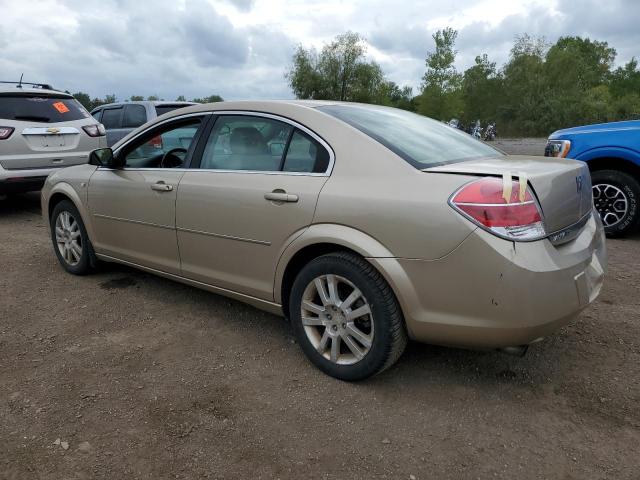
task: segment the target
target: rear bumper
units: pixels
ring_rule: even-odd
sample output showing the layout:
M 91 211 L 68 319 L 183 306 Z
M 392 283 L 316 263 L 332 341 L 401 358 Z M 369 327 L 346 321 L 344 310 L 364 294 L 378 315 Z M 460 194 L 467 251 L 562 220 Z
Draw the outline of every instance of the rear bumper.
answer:
M 385 275 L 394 288 L 402 307 L 409 333 L 413 339 L 427 343 L 475 348 L 494 348 L 528 344 L 548 335 L 572 320 L 599 295 L 606 267 L 606 252 L 603 228 L 596 214 L 592 216 L 580 234 L 574 241 L 555 247 L 547 240 L 527 243 L 523 242 L 515 243 L 500 239 L 480 229 L 476 230 L 453 252 L 441 259 L 433 261 L 401 259 L 370 259 Z
M 35 169 L 19 170 L 5 170 L 0 165 L 0 194 L 17 193 L 40 190 L 49 174 L 59 170 L 58 168 Z

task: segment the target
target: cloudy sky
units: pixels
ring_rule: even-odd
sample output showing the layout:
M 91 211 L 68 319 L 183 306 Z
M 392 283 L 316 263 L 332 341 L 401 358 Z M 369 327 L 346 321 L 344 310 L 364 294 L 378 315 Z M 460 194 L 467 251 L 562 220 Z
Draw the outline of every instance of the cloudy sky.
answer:
M 73 92 L 81 90 L 98 97 L 114 92 L 120 100 L 133 95 L 158 95 L 169 100 L 183 94 L 188 98 L 218 94 L 227 99 L 292 97 L 284 76 L 296 45 L 321 47 L 336 35 L 349 30 L 362 34 L 368 41 L 368 55 L 380 63 L 391 80 L 418 88 L 424 69 L 424 57 L 433 46 L 431 33 L 449 25 L 459 30 L 457 67 L 468 68 L 477 54 L 486 53 L 500 65 L 505 62 L 516 35 L 526 32 L 554 41 L 561 35 L 580 35 L 606 41 L 618 51 L 618 64 L 640 55 L 640 0 L 283 0 L 0 0 L 0 80 L 14 80 L 24 73 L 25 80 L 46 82 Z

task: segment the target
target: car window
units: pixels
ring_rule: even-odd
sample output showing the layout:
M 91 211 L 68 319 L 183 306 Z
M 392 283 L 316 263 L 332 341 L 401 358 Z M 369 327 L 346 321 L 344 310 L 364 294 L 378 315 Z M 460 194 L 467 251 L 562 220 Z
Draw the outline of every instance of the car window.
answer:
M 95 111 L 90 114 L 96 119 L 96 120 L 100 122 L 101 118 L 102 111 L 101 109 L 96 111 Z
M 101 122 L 107 130 L 112 129 L 117 129 L 121 128 L 122 123 L 121 122 L 122 107 L 114 108 L 104 109 L 102 117 Z
M 79 120 L 91 117 L 87 110 L 76 99 L 64 96 L 29 94 L 2 94 L 0 97 L 0 119 L 47 123 L 54 123 Z
M 218 117 L 205 147 L 200 166 L 203 169 L 230 170 L 265 171 L 281 171 L 282 160 L 288 140 L 293 130 L 292 126 L 286 123 L 263 117 L 232 115 Z
M 126 105 L 124 111 L 123 128 L 136 128 L 144 124 L 147 120 L 145 107 L 141 105 Z
M 298 130 L 296 130 L 293 135 L 289 144 L 284 162 L 283 171 L 290 172 L 319 173 L 324 173 L 327 169 L 330 157 L 326 149 L 315 140 L 305 133 Z
M 201 123 L 200 119 L 196 118 L 171 124 L 155 130 L 134 141 L 125 148 L 121 154 L 125 155 L 125 166 L 131 168 L 178 168 L 182 167 Z
M 189 104 L 168 104 L 164 105 L 156 105 L 155 108 L 157 115 L 158 116 L 159 116 L 177 109 L 184 108 L 190 106 Z
M 363 132 L 389 149 L 418 169 L 422 169 L 476 158 L 502 156 L 504 154 L 467 134 L 442 123 L 421 115 L 394 108 L 369 105 L 329 105 L 317 107 L 317 109 L 335 117 Z

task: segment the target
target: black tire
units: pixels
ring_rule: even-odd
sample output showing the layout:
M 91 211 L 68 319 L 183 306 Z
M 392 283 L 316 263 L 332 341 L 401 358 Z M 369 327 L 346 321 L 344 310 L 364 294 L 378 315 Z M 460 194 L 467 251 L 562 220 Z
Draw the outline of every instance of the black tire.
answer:
M 405 349 L 408 339 L 403 316 L 395 295 L 385 280 L 371 264 L 359 256 L 346 252 L 336 252 L 319 257 L 308 263 L 300 272 L 294 282 L 290 297 L 290 316 L 295 334 L 302 349 L 311 362 L 328 375 L 346 381 L 358 381 L 379 373 L 393 365 L 399 358 Z M 362 359 L 350 365 L 343 365 L 332 362 L 317 351 L 311 342 L 302 323 L 301 306 L 305 289 L 318 277 L 331 274 L 337 275 L 351 282 L 366 298 L 371 310 L 370 320 L 375 332 L 368 352 Z
M 72 202 L 68 200 L 63 200 L 57 204 L 54 208 L 50 218 L 51 236 L 54 251 L 62 267 L 68 272 L 75 275 L 85 275 L 94 270 L 97 264 L 97 260 L 80 213 Z M 56 237 L 56 219 L 64 212 L 68 212 L 77 224 L 80 235 L 81 243 L 81 252 L 80 257 L 76 264 L 71 264 L 65 259 L 60 251 Z
M 627 235 L 637 231 L 640 227 L 640 182 L 630 174 L 615 170 L 600 170 L 592 173 L 592 183 L 594 186 L 594 202 L 601 216 L 606 215 L 606 209 L 611 207 L 605 202 L 601 202 L 597 197 L 597 185 L 610 185 L 620 190 L 626 198 L 628 207 L 626 212 L 619 221 L 614 224 L 607 226 L 603 219 L 607 236 L 612 237 L 617 237 Z

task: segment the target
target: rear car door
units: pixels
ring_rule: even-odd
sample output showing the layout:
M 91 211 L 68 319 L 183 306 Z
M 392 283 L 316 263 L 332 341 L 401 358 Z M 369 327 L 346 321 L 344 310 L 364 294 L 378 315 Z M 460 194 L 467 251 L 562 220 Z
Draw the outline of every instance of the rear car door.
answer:
M 149 129 L 119 148 L 114 154 L 125 158 L 125 167 L 117 170 L 99 167 L 90 179 L 88 202 L 95 234 L 94 247 L 97 253 L 172 274 L 180 274 L 180 265 L 175 226 L 176 195 L 180 180 L 190 159 L 206 115 L 189 116 L 171 120 Z M 182 139 L 181 147 L 165 151 L 154 146 L 159 140 L 176 136 Z
M 193 165 L 182 178 L 178 192 L 176 215 L 176 224 L 183 276 L 198 281 L 263 299 L 272 301 L 274 274 L 279 257 L 284 247 L 306 229 L 312 221 L 319 193 L 327 179 L 333 163 L 333 153 L 326 143 L 306 128 L 289 120 L 265 114 L 249 113 L 225 114 L 218 116 L 209 128 L 210 132 L 203 138 Z

